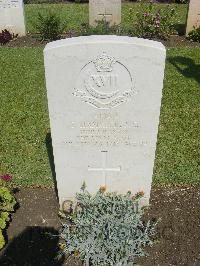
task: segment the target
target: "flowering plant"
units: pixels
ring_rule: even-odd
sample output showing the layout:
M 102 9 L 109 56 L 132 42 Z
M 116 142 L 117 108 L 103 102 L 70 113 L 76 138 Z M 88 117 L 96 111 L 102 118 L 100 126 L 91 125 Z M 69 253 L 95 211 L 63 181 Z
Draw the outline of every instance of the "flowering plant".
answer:
M 9 181 L 11 181 L 12 177 L 8 174 L 1 174 L 0 177 L 0 249 L 2 249 L 5 244 L 5 240 L 3 235 L 3 231 L 5 228 L 7 223 L 10 219 L 9 214 L 14 211 L 14 207 L 16 203 L 16 201 L 14 197 L 10 192 L 7 186 Z
M 188 35 L 188 39 L 191 41 L 198 42 L 200 43 L 200 27 L 195 28 L 195 26 L 192 31 L 190 31 Z
M 158 9 L 158 5 L 155 5 L 153 1 L 151 1 L 151 2 L 147 4 L 148 3 L 141 2 L 141 11 L 136 14 L 137 19 L 135 25 L 133 34 L 139 37 L 148 38 L 158 38 L 165 39 L 169 37 L 169 35 L 176 33 L 175 28 L 175 24 L 177 23 L 176 18 L 176 13 L 175 8 L 171 7 L 171 5 L 167 5 L 166 8 L 164 8 Z M 132 10 L 129 11 L 132 13 Z
M 0 176 L 1 179 L 6 182 L 11 181 L 12 177 L 8 174 L 4 174 Z
M 144 248 L 146 246 L 150 246 L 154 243 L 151 238 L 155 233 L 155 228 L 156 224 L 150 221 L 144 222 L 141 218 L 144 212 L 144 208 L 139 208 L 138 206 L 139 202 L 144 195 L 143 190 L 134 195 L 129 191 L 124 195 L 106 192 L 106 186 L 102 186 L 96 194 L 92 195 L 85 190 L 85 184 L 82 188 L 82 192 L 77 194 L 73 213 L 67 216 L 63 222 L 63 227 L 59 237 L 64 241 L 60 244 L 61 250 L 60 255 L 65 254 L 79 257 L 83 261 L 85 266 L 96 266 L 105 265 L 109 266 L 120 265 L 126 266 L 135 264 L 137 258 L 145 255 Z

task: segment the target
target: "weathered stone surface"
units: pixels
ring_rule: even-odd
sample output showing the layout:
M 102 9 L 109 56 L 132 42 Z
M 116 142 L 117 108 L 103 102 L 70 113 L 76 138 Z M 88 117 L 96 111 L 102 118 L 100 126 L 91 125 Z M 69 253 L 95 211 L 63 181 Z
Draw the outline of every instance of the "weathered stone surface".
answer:
M 165 60 L 165 48 L 161 43 L 137 38 L 110 36 L 91 36 L 73 38 L 49 43 L 44 50 L 46 79 L 50 120 L 59 199 L 62 207 L 63 201 L 73 199 L 85 180 L 89 192 L 94 193 L 102 186 L 106 186 L 108 191 L 116 191 L 120 193 L 125 193 L 129 190 L 136 193 L 142 189 L 146 195 L 142 204 L 148 204 L 150 194 L 158 128 L 163 83 Z
M 103 20 L 109 22 L 110 25 L 117 25 L 121 23 L 121 0 L 90 0 L 89 3 L 89 22 L 91 26 L 96 26 L 97 22 L 97 21 L 101 21 Z
M 189 7 L 187 23 L 186 34 L 188 35 L 189 32 L 193 30 L 194 26 L 196 28 L 200 26 L 200 0 L 190 0 Z
M 24 11 L 23 2 L 22 0 L 0 0 L 0 31 L 6 29 L 15 34 L 18 34 L 19 36 L 23 36 L 26 34 L 25 25 Z

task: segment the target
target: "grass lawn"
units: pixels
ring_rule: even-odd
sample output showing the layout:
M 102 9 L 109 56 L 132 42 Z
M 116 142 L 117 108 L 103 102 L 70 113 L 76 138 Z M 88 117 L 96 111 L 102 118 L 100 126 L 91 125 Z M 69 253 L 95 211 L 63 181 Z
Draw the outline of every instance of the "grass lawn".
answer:
M 49 125 L 47 105 L 46 92 L 44 81 L 44 72 L 42 48 L 6 48 L 0 48 L 0 71 L 1 75 L 0 84 L 0 97 L 1 101 L 0 112 L 0 125 L 1 129 L 0 134 L 0 161 L 10 174 L 14 175 L 14 184 L 26 186 L 38 185 L 45 186 L 50 186 L 53 184 L 46 143 L 49 131 Z M 164 86 L 158 143 L 155 167 L 154 182 L 158 184 L 187 184 L 200 182 L 200 143 L 199 139 L 200 123 L 200 107 L 199 103 L 200 95 L 200 78 L 199 74 L 200 70 L 200 49 L 196 48 L 184 49 L 174 49 L 168 50 L 165 81 Z
M 0 115 L 1 119 L 0 122 L 1 127 L 0 140 L 0 161 L 6 169 L 16 177 L 15 183 L 24 185 L 39 184 L 50 185 L 52 181 L 50 177 L 51 176 L 45 142 L 45 138 L 49 128 L 46 94 L 44 84 L 44 73 L 42 49 L 10 49 L 2 48 L 0 51 L 0 61 L 1 59 L 0 70 L 1 75 L 0 84 L 0 96 L 1 100 Z
M 25 5 L 25 11 L 27 27 L 28 32 L 35 32 L 34 25 L 37 19 L 38 12 L 44 13 L 48 10 L 52 10 L 57 12 L 61 16 L 62 20 L 66 23 L 66 30 L 72 29 L 77 30 L 79 29 L 82 23 L 88 22 L 89 16 L 88 4 L 75 4 L 45 4 Z M 131 3 L 124 3 L 122 6 L 122 27 L 128 30 L 133 22 L 130 19 L 129 13 L 131 8 L 133 9 L 135 14 L 140 11 L 139 4 Z M 187 9 L 187 5 L 183 4 L 173 4 L 171 6 L 176 8 L 179 21 L 178 29 L 183 28 L 186 21 Z M 168 6 L 165 4 L 155 4 L 159 8 L 165 8 Z

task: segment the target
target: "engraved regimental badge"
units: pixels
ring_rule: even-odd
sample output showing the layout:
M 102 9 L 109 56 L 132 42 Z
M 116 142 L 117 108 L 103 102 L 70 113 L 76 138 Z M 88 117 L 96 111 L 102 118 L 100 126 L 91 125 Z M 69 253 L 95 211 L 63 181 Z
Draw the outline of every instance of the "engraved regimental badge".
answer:
M 93 106 L 100 109 L 108 109 L 113 108 L 121 104 L 126 102 L 134 95 L 133 82 L 131 75 L 128 69 L 121 63 L 105 53 L 101 54 L 103 55 L 98 56 L 95 60 L 90 62 L 84 66 L 81 70 L 74 90 L 73 95 L 79 98 L 84 102 Z

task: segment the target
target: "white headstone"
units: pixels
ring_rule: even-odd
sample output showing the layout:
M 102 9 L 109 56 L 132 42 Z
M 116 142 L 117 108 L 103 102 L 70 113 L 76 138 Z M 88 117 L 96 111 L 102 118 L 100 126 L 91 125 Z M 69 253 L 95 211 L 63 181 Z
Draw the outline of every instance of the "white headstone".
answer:
M 25 29 L 24 12 L 23 0 L 0 0 L 0 32 L 5 29 L 6 29 L 15 34 L 17 34 L 20 36 L 24 36 L 26 33 Z
M 73 199 L 85 180 L 89 192 L 94 193 L 102 186 L 106 186 L 108 191 L 116 191 L 120 193 L 125 193 L 129 190 L 135 193 L 142 190 L 146 193 L 143 203 L 148 205 L 152 179 L 162 93 L 165 61 L 165 48 L 161 43 L 137 38 L 110 36 L 91 36 L 73 38 L 49 43 L 44 50 L 46 80 L 52 139 L 59 199 L 62 207 L 63 201 Z
M 188 17 L 187 22 L 186 35 L 195 28 L 200 27 L 200 0 L 190 0 L 189 6 Z
M 103 21 L 101 20 L 108 22 L 110 26 L 115 25 L 117 25 L 121 23 L 121 0 L 89 0 L 89 22 L 91 26 L 95 26 L 97 25 L 97 21 Z

